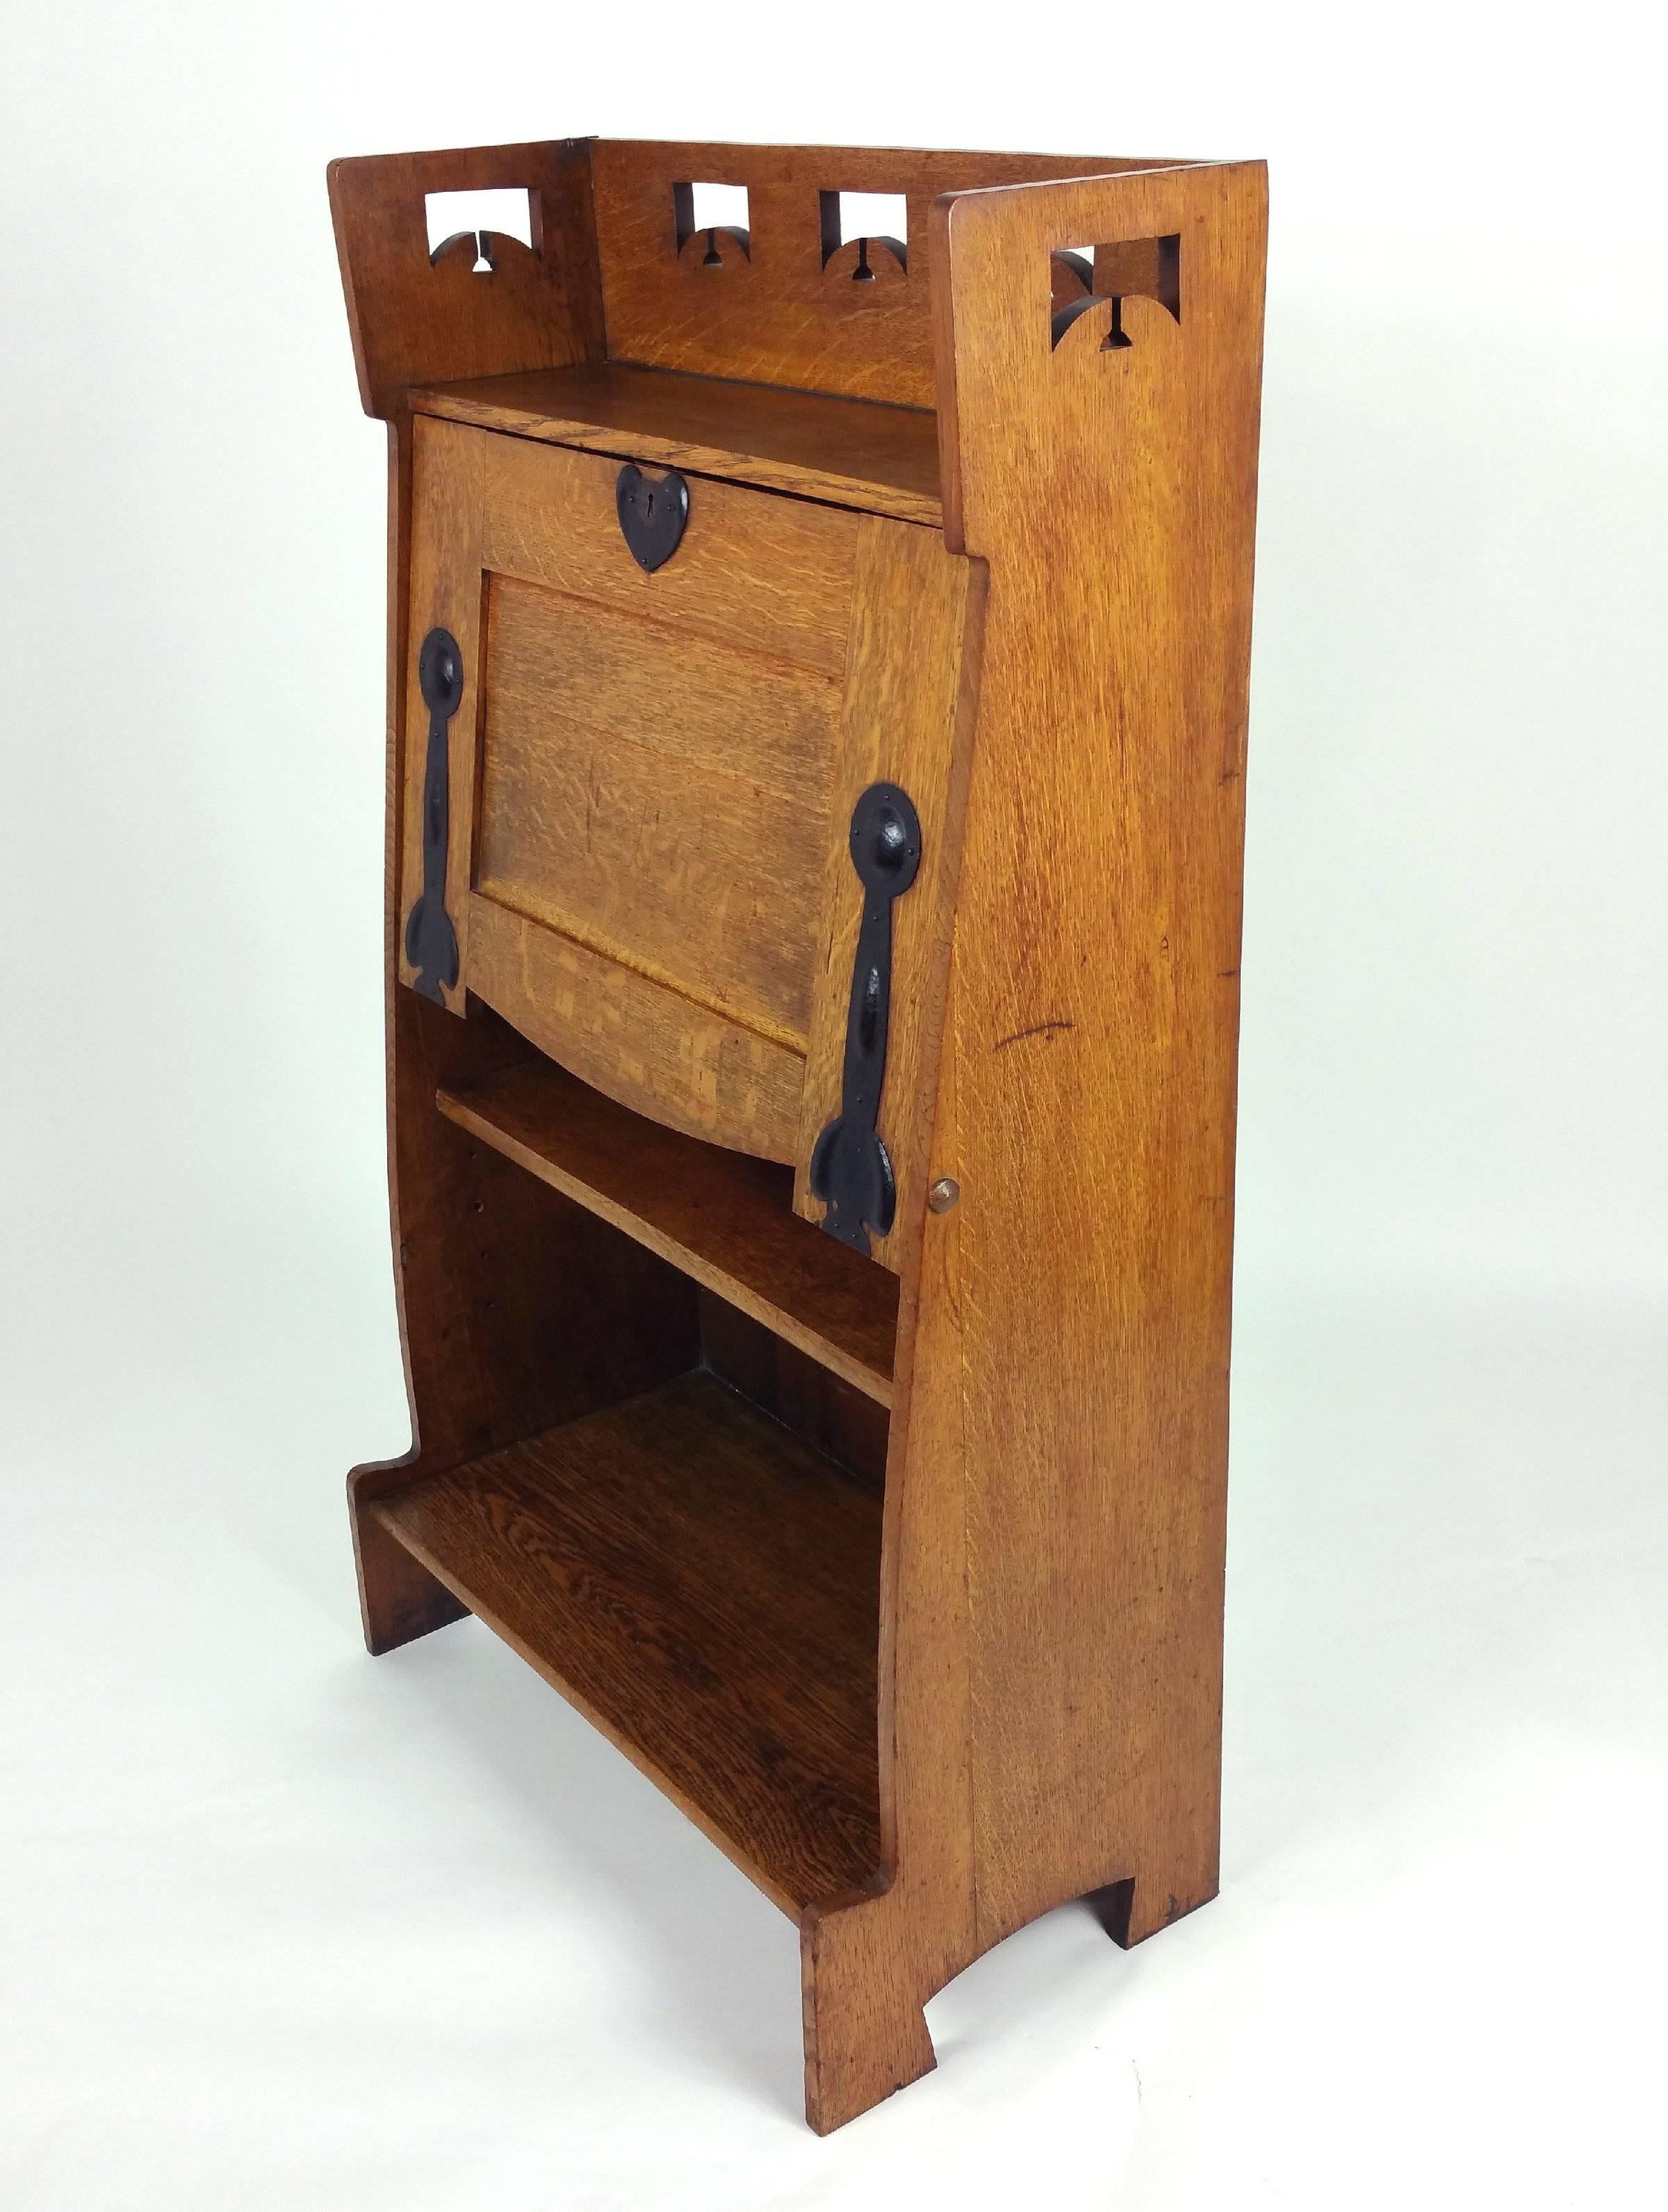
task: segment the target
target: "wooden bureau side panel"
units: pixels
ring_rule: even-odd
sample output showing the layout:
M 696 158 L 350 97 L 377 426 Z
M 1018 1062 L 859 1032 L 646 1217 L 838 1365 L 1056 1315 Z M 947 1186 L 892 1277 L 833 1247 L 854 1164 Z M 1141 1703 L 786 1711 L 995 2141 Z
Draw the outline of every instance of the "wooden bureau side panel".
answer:
M 955 454 L 946 517 L 993 580 L 945 1049 L 954 1063 L 932 1167 L 960 1181 L 961 1204 L 927 1230 L 944 1245 L 945 1294 L 923 1310 L 915 1358 L 962 1378 L 978 1940 L 983 1947 L 1056 1901 L 1114 1882 L 1134 1882 L 1128 1936 L 1142 1936 L 1214 1895 L 1217 1875 L 1223 1575 L 1243 803 L 1266 210 L 1264 169 L 1251 162 L 965 197 L 941 210 L 947 417 Z M 1108 347 L 1111 307 L 1087 313 L 1050 348 L 1048 256 L 1066 244 L 1179 238 L 1181 319 L 1145 297 L 1123 301 L 1123 344 Z
M 802 1055 L 691 1002 L 667 986 L 523 916 L 510 912 L 477 893 L 471 896 L 471 988 L 551 1058 L 624 1106 L 706 1141 L 787 1164 L 795 1157 L 804 1073 Z
M 485 896 L 559 929 L 801 1054 L 806 1048 L 840 693 L 831 680 L 779 660 L 500 576 L 491 578 L 475 885 Z
M 989 564 L 989 592 L 928 1174 L 957 1179 L 960 1202 L 925 1222 L 904 1267 L 885 1517 L 880 1677 L 882 1837 L 891 1886 L 809 1911 L 803 1919 L 807 2116 L 826 2131 L 933 2064 L 921 2006 L 972 1958 L 1050 1905 L 1093 1892 L 1119 1941 L 1135 1941 L 1207 1899 L 1216 1887 L 1239 883 L 1265 214 L 1263 166 L 1248 163 L 963 196 L 939 209 L 934 254 L 947 441 L 947 537 Z M 1123 301 L 1124 347 L 1105 348 L 1111 307 L 1093 309 L 1050 347 L 1050 255 L 1062 246 L 1180 236 L 1182 323 L 1145 298 Z
M 388 418 L 402 410 L 405 390 L 415 382 L 493 375 L 598 360 L 605 350 L 587 142 L 565 141 L 338 160 L 328 166 L 327 183 L 362 401 L 368 414 Z M 473 234 L 430 258 L 426 195 L 520 187 L 528 191 L 532 249 L 512 238 L 496 239 L 491 274 L 478 273 Z
M 850 857 L 848 833 L 853 807 L 864 789 L 880 780 L 899 783 L 913 799 L 922 826 L 923 859 L 915 883 L 895 903 L 886 1075 L 878 1122 L 898 1179 L 898 1215 L 891 1234 L 872 1239 L 873 1256 L 897 1273 L 908 1243 L 918 1234 L 925 1201 L 925 1169 L 976 694 L 986 577 L 983 564 L 947 552 L 941 534 L 870 517 L 860 538 L 854 593 L 850 651 L 830 829 L 820 877 L 821 915 L 794 1204 L 805 1218 L 821 1222 L 825 1208 L 809 1191 L 807 1165 L 819 1131 L 839 1113 L 853 971 L 864 895 Z
M 467 974 L 466 901 L 470 883 L 476 774 L 476 731 L 483 699 L 481 529 L 477 449 L 455 444 L 446 426 L 407 418 L 415 451 L 410 566 L 409 634 L 401 680 L 405 695 L 399 927 L 395 948 L 399 979 L 411 985 L 415 973 L 405 954 L 405 926 L 423 886 L 423 803 L 429 718 L 419 681 L 419 657 L 423 638 L 436 625 L 450 630 L 461 650 L 464 696 L 447 725 L 448 812 L 445 905 L 459 943 L 459 981 L 443 997 L 452 1012 L 462 1012 Z
M 699 479 L 691 483 L 689 518 L 682 541 L 667 563 L 650 574 L 640 568 L 624 542 L 615 503 L 620 462 L 435 420 L 429 430 L 478 448 L 485 565 L 501 572 L 676 627 L 681 631 L 773 655 L 834 678 L 843 676 L 853 557 L 861 519 L 855 514 Z

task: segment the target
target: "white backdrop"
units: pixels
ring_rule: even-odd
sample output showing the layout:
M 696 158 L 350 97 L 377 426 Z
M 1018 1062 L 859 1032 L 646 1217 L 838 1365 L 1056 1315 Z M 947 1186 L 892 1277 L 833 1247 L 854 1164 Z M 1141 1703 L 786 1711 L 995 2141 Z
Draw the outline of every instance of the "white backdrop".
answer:
M 9 2 L 3 59 L 4 969 L 7 1341 L 0 1728 L 0 2199 L 14 2212 L 855 2207 L 1626 2206 L 1657 2202 L 1665 1817 L 1665 305 L 1659 69 L 1629 10 L 1190 5 L 1123 18 L 1097 7 L 622 9 Z M 373 1665 L 359 1650 L 341 1474 L 405 1441 L 383 1198 L 380 951 L 384 441 L 358 413 L 322 181 L 329 155 L 585 133 L 1269 156 L 1273 228 L 1250 798 L 1223 1897 L 1128 1957 L 1073 1907 L 1015 1936 L 934 2002 L 939 2073 L 826 2143 L 801 2128 L 793 1930 L 636 1774 L 473 1622 Z

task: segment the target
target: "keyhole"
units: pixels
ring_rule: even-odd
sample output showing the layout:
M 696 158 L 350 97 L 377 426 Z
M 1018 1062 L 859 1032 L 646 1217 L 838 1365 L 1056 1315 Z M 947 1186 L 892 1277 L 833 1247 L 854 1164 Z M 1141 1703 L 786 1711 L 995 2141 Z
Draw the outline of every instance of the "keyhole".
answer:
M 858 1031 L 862 1051 L 866 1057 L 873 1054 L 876 1039 L 880 1006 L 881 981 L 879 968 L 871 963 L 864 977 Z

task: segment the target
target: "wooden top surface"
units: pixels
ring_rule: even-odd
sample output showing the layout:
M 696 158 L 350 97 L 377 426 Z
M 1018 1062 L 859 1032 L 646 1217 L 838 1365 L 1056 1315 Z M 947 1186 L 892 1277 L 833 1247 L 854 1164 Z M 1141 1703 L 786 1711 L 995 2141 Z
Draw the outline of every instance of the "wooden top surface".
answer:
M 934 527 L 941 525 L 937 416 L 929 410 L 618 363 L 600 363 L 423 386 L 410 393 L 413 410 L 552 443 L 712 475 Z
M 699 1372 L 412 1486 L 371 1509 L 385 1528 L 623 1748 L 788 1912 L 861 1886 L 880 1863 L 876 1689 L 881 1501 L 709 1374 Z

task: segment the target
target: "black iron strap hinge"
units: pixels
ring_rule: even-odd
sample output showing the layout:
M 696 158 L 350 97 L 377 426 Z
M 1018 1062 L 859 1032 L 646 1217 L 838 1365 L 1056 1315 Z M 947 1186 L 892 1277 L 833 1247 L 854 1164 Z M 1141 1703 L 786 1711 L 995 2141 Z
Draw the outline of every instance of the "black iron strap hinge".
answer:
M 455 987 L 460 969 L 456 933 L 444 904 L 449 841 L 449 762 L 448 725 L 462 698 L 463 665 L 458 643 L 447 630 L 435 627 L 424 638 L 419 654 L 419 684 L 429 715 L 423 805 L 423 889 L 408 917 L 405 936 L 406 960 L 417 972 L 413 988 L 433 1002 L 444 1004 L 443 990 Z
M 849 1006 L 840 1114 L 824 1128 L 813 1150 L 809 1175 L 812 1193 L 827 1205 L 823 1230 L 867 1255 L 871 1235 L 884 1236 L 891 1231 L 896 1213 L 896 1182 L 892 1161 L 877 1125 L 885 1079 L 892 974 L 893 903 L 916 880 L 923 842 L 916 809 L 904 789 L 883 781 L 869 787 L 857 800 L 850 826 L 849 848 L 865 895 Z

